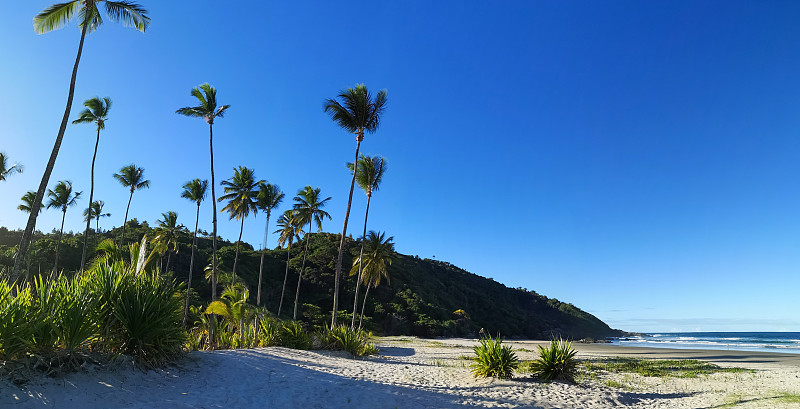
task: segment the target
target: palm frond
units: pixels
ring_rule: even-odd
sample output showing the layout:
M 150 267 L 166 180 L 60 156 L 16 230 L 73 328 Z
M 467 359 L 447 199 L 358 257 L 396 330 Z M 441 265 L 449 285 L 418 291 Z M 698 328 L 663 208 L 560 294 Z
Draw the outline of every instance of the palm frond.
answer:
M 112 1 L 106 0 L 105 3 L 107 14 L 113 20 L 119 22 L 124 26 L 133 27 L 142 32 L 145 32 L 151 21 L 148 15 L 148 11 L 138 4 L 127 1 Z
M 76 11 L 80 9 L 82 4 L 82 0 L 75 0 L 67 2 L 55 4 L 50 6 L 41 12 L 33 19 L 34 29 L 37 34 L 42 34 L 62 28 L 71 20 Z

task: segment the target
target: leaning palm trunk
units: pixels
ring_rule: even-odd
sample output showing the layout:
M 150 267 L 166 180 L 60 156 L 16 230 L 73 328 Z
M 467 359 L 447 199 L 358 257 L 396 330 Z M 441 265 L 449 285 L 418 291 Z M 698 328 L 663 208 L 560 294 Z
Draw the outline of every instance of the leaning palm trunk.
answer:
M 47 186 L 58 155 L 69 118 L 74 95 L 77 73 L 81 57 L 87 31 L 89 24 L 83 24 L 81 31 L 81 37 L 77 54 L 72 73 L 65 112 L 60 126 L 54 146 L 38 189 L 36 195 L 19 247 L 15 260 L 13 273 L 10 278 L 11 282 L 15 281 L 21 272 L 22 262 L 27 252 L 33 232 L 35 228 L 37 218 L 45 192 Z
M 335 278 L 334 295 L 332 317 L 331 328 L 336 327 L 339 297 L 339 283 L 342 270 L 342 263 L 345 239 L 354 188 L 358 167 L 357 165 L 353 167 L 353 175 L 350 188 L 347 207 L 342 231 L 339 249 L 337 259 L 335 273 Z M 354 164 L 358 163 L 360 144 L 363 141 L 364 133 L 363 129 L 357 132 L 357 148 L 356 148 Z
M 120 240 L 120 247 L 124 246 L 125 234 L 125 230 L 127 222 L 129 211 L 130 205 L 132 200 L 132 196 L 134 191 L 132 187 L 131 190 L 129 200 L 127 205 L 126 210 L 124 221 L 122 228 L 122 234 Z
M 299 296 L 300 285 L 304 271 L 307 254 L 308 246 L 310 239 L 312 225 L 310 220 L 309 223 L 309 231 L 306 236 L 305 239 L 303 259 L 302 261 L 301 268 L 298 275 L 298 281 L 294 306 L 293 320 L 297 319 Z M 287 266 L 288 269 L 288 263 Z
M 195 251 L 197 243 L 197 232 L 199 224 L 199 214 L 200 208 L 199 203 L 197 207 L 196 220 L 196 226 L 194 232 L 192 244 L 192 252 L 190 260 L 190 265 L 187 283 L 186 298 L 185 302 L 184 311 L 183 325 L 185 328 L 188 314 L 189 301 L 191 289 Z
M 99 145 L 100 130 L 98 126 L 97 134 L 96 143 L 94 151 L 91 169 L 91 183 L 89 201 L 89 208 L 91 209 L 93 201 L 94 179 L 94 173 L 97 150 Z M 86 259 L 87 248 L 88 240 L 88 236 L 90 228 L 91 217 L 87 217 L 86 230 L 85 228 L 83 250 L 81 260 L 80 271 L 83 271 L 85 265 Z M 90 216 L 91 210 L 90 213 L 86 216 Z
M 291 238 L 288 243 L 287 256 L 285 275 L 278 309 L 277 316 L 280 317 L 280 315 L 284 298 L 285 289 L 288 277 L 291 246 L 292 240 L 291 242 Z
M 360 316 L 358 329 L 360 330 L 362 328 L 362 324 L 364 315 L 365 308 L 368 294 L 369 293 L 370 285 L 366 284 L 366 289 L 365 296 L 363 301 L 362 308 Z
M 265 229 L 264 243 L 264 247 L 262 250 L 260 263 L 259 270 L 259 274 L 257 296 L 257 306 L 261 305 L 262 280 L 264 258 L 267 247 L 266 243 L 268 236 L 268 230 L 270 214 L 267 212 L 267 217 Z
M 233 274 L 235 277 L 237 268 L 239 252 L 242 234 L 243 232 L 244 217 L 242 217 L 240 232 L 236 246 L 235 256 L 233 268 Z
M 363 267 L 363 260 L 364 248 L 366 239 L 367 225 L 369 210 L 371 199 L 371 192 L 368 196 L 368 201 L 366 209 L 364 227 L 362 237 L 362 241 L 360 250 L 359 261 L 359 267 L 357 279 L 357 284 L 355 292 L 354 299 L 353 314 L 351 324 L 351 330 L 355 325 L 355 319 L 357 311 L 357 306 L 359 287 L 360 283 L 362 279 Z
M 65 219 L 66 211 L 63 211 L 62 219 L 61 228 L 59 232 L 56 248 L 55 261 L 54 260 L 53 274 L 55 275 L 57 272 L 59 256 L 59 253 L 60 245 L 63 233 L 63 228 Z

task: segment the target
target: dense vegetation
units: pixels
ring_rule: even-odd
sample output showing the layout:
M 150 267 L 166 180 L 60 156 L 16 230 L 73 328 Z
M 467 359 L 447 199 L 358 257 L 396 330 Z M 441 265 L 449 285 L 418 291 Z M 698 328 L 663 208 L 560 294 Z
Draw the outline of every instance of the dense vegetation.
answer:
M 528 290 L 509 288 L 492 280 L 468 272 L 449 263 L 405 255 L 398 255 L 388 269 L 389 280 L 373 290 L 367 301 L 364 328 L 386 335 L 405 334 L 425 337 L 444 336 L 473 336 L 482 328 L 493 335 L 499 333 L 506 337 L 517 337 L 546 339 L 558 334 L 568 338 L 600 338 L 619 334 L 597 318 L 570 304 L 551 299 Z M 311 326 L 322 328 L 329 323 L 336 261 L 340 235 L 327 233 L 310 234 L 306 271 L 300 291 L 300 299 L 303 306 L 299 319 Z M 249 302 L 254 305 L 262 254 L 247 243 L 241 243 L 236 278 L 231 275 L 236 251 L 235 244 L 220 238 L 218 245 L 220 284 L 240 278 L 249 290 Z M 274 314 L 278 310 L 284 278 L 287 254 L 286 248 L 264 251 L 262 287 L 262 305 Z M 205 307 L 211 299 L 211 286 L 204 271 L 210 263 L 212 242 L 207 233 L 200 231 L 194 267 L 191 304 Z M 53 267 L 58 231 L 48 234 L 36 233 L 26 261 L 28 272 L 48 274 Z M 166 266 L 168 256 L 171 270 L 176 272 L 175 279 L 184 283 L 190 262 L 192 233 L 184 230 L 177 234 L 177 253 L 164 253 L 162 265 Z M 64 231 L 58 265 L 67 271 L 77 271 L 80 264 L 83 240 L 82 235 Z M 0 227 L 0 275 L 12 268 L 14 250 L 21 237 L 21 231 L 11 231 Z M 293 248 L 289 261 L 288 282 L 296 281 L 303 259 L 303 251 L 296 251 L 306 245 L 302 238 Z M 126 237 L 156 237 L 156 230 L 134 219 L 127 223 Z M 344 263 L 349 266 L 360 252 L 360 242 L 347 237 Z M 89 261 L 95 257 L 95 243 L 102 238 L 118 238 L 121 228 L 90 236 Z M 356 277 L 343 275 L 340 289 L 343 300 L 352 300 Z M 347 323 L 352 317 L 351 312 L 342 310 L 338 315 Z M 284 307 L 281 318 L 292 318 L 292 309 Z

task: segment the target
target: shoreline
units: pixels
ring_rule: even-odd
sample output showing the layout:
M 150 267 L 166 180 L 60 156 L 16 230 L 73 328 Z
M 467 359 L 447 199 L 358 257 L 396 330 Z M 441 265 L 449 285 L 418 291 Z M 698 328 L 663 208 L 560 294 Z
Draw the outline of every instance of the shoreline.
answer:
M 61 378 L 33 377 L 19 387 L 0 379 L 0 407 L 27 409 L 56 407 L 97 409 L 104 408 L 272 408 L 459 408 L 465 406 L 488 408 L 611 408 L 680 409 L 720 407 L 736 401 L 736 408 L 790 407 L 782 401 L 788 396 L 800 396 L 800 355 L 730 351 L 681 350 L 594 344 L 574 344 L 579 359 L 615 357 L 674 359 L 699 359 L 728 367 L 732 366 L 754 369 L 745 373 L 715 373 L 692 378 L 655 378 L 615 373 L 586 378 L 575 384 L 559 382 L 544 383 L 527 374 L 520 374 L 509 380 L 474 378 L 469 369 L 475 339 L 422 339 L 410 337 L 386 337 L 375 340 L 381 349 L 379 356 L 354 359 L 340 352 L 295 350 L 277 347 L 189 353 L 175 365 L 160 370 L 116 369 L 90 368 Z M 550 341 L 504 341 L 514 348 L 520 360 L 529 360 L 538 356 L 537 347 Z

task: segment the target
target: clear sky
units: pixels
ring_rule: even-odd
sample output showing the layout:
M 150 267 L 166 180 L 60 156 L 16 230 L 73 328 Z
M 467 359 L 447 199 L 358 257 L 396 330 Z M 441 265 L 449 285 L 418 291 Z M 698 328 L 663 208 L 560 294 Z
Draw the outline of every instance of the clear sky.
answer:
M 193 222 L 194 204 L 179 197 L 182 183 L 196 177 L 209 178 L 206 123 L 174 114 L 177 108 L 194 105 L 189 89 L 207 81 L 217 88 L 219 102 L 233 105 L 215 127 L 217 180 L 230 177 L 234 166 L 245 165 L 286 192 L 285 210 L 298 189 L 308 184 L 333 197 L 327 209 L 334 218 L 322 228 L 335 233 L 341 229 L 350 181 L 344 163 L 353 159 L 356 138 L 337 127 L 322 110 L 323 100 L 358 83 L 388 91 L 389 102 L 379 131 L 366 137 L 361 151 L 386 157 L 390 167 L 372 203 L 369 228 L 393 234 L 399 252 L 448 261 L 472 272 L 578 305 L 615 327 L 631 331 L 800 330 L 796 316 L 800 271 L 800 3 L 791 1 L 742 2 L 732 1 L 566 1 L 240 2 L 225 8 L 218 1 L 142 1 L 153 21 L 146 34 L 108 22 L 88 37 L 78 77 L 72 120 L 91 96 L 109 96 L 115 101 L 98 151 L 96 196 L 114 216 L 102 221 L 104 228 L 122 224 L 128 194 L 110 175 L 131 162 L 144 167 L 152 188 L 135 193 L 130 216 L 153 223 L 163 211 L 174 210 L 187 226 Z M 24 192 L 37 187 L 60 123 L 79 36 L 76 26 L 36 36 L 31 19 L 52 1 L 32 0 L 5 4 L 0 15 L 0 79 L 0 149 L 26 169 L 0 185 L 0 225 L 22 229 L 27 217 L 15 208 Z M 90 125 L 69 126 L 50 184 L 69 178 L 87 197 L 95 128 Z M 360 235 L 366 196 L 356 192 L 348 231 Z M 244 239 L 258 248 L 262 240 L 264 217 L 245 223 Z M 37 228 L 48 231 L 60 223 L 60 213 L 49 209 L 40 216 Z M 67 212 L 66 230 L 82 231 L 80 208 Z M 235 240 L 238 223 L 220 218 L 220 235 Z M 210 230 L 210 202 L 202 207 L 201 227 Z

